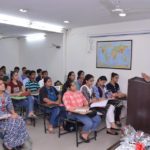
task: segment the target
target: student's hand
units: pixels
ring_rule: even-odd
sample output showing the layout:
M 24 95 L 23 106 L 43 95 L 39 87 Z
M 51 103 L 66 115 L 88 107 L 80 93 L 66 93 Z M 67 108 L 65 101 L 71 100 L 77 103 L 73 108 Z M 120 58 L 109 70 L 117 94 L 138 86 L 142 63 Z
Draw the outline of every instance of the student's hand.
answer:
M 54 103 L 57 105 L 59 105 L 61 103 L 58 101 Z
M 16 119 L 18 118 L 18 114 L 17 113 L 13 113 L 11 116 L 11 118 Z
M 112 93 L 112 98 L 114 98 L 118 97 L 118 93 Z
M 105 101 L 105 98 L 101 98 L 100 97 L 99 102 Z
M 122 93 L 118 93 L 118 98 L 122 98 L 126 97 L 126 94 Z
M 99 100 L 95 98 L 92 98 L 91 103 L 98 102 Z
M 89 110 L 89 106 L 83 106 L 85 107 L 81 107 L 81 108 Z
M 21 96 L 22 94 L 22 92 L 20 92 L 15 95 L 17 96 Z

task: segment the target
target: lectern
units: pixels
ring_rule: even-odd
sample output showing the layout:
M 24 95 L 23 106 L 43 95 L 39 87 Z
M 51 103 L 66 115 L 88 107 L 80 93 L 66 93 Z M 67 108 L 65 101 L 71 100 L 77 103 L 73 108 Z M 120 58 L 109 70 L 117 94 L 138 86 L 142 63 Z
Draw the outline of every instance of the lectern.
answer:
M 128 84 L 128 101 L 127 118 L 127 123 L 131 125 L 137 130 L 141 130 L 145 132 L 146 133 L 150 133 L 150 81 L 149 83 L 145 81 L 144 80 L 144 79 L 138 77 L 134 77 L 136 78 L 129 79 Z

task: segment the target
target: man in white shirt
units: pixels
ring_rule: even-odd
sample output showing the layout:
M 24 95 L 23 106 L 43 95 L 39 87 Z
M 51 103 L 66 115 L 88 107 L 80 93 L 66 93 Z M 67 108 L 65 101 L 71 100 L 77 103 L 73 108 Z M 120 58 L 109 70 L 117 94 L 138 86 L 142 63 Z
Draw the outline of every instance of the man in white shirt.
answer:
M 44 70 L 46 71 L 42 71 L 42 78 L 39 82 L 39 84 L 40 88 L 44 86 L 44 78 L 48 77 L 48 71 Z

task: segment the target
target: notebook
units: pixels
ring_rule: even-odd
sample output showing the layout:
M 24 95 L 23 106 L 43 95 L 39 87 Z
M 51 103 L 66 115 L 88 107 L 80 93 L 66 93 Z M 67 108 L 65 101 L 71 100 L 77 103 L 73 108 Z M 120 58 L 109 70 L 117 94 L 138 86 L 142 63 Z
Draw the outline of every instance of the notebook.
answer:
M 90 107 L 92 108 L 97 107 L 106 107 L 107 104 L 109 100 L 104 100 L 104 101 L 92 103 Z

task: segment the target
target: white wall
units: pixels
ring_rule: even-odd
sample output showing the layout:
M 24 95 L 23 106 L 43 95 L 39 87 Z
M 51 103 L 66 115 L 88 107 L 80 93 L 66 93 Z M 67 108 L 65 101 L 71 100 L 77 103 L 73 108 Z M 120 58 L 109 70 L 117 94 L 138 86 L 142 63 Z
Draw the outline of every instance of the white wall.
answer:
M 85 27 L 73 29 L 72 30 L 68 32 L 67 39 L 67 43 L 66 48 L 67 46 L 66 67 L 66 71 L 68 72 L 72 70 L 76 72 L 81 69 L 83 69 L 86 73 L 90 73 L 94 75 L 95 76 L 95 80 L 101 75 L 106 75 L 110 80 L 110 76 L 111 72 L 117 72 L 120 76 L 120 83 L 122 91 L 126 92 L 127 90 L 127 82 L 129 78 L 136 76 L 140 76 L 141 72 L 146 72 L 150 74 L 150 34 L 148 35 L 135 35 L 127 36 L 111 37 L 99 38 L 95 38 L 93 42 L 93 49 L 89 54 L 88 52 L 90 47 L 89 42 L 88 35 L 99 35 L 109 33 L 125 33 L 137 31 L 143 31 L 149 30 L 150 32 L 150 20 L 145 20 L 143 21 L 127 22 L 112 24 L 103 25 L 97 26 Z M 96 41 L 101 40 L 125 40 L 127 39 L 132 39 L 133 41 L 133 49 L 132 66 L 132 70 L 122 70 L 106 69 L 96 68 Z
M 7 39 L 0 39 L 0 66 L 4 65 L 8 68 L 7 69 L 8 72 L 14 68 L 14 66 L 18 66 L 20 65 L 19 58 L 19 44 L 17 39 L 15 38 L 9 38 Z
M 53 80 L 54 81 L 58 80 L 63 81 L 64 79 L 64 60 L 63 53 L 64 55 L 62 44 L 63 46 L 63 34 L 51 33 L 49 34 L 47 34 L 47 36 L 45 40 L 41 41 L 37 41 L 31 42 L 27 41 L 24 39 L 23 38 L 19 40 L 20 48 L 20 64 L 21 66 L 25 66 L 30 69 L 34 69 L 41 68 L 45 70 L 48 70 L 50 78 L 51 76 Z M 61 46 L 61 48 L 59 49 L 57 49 L 51 45 L 53 43 Z

